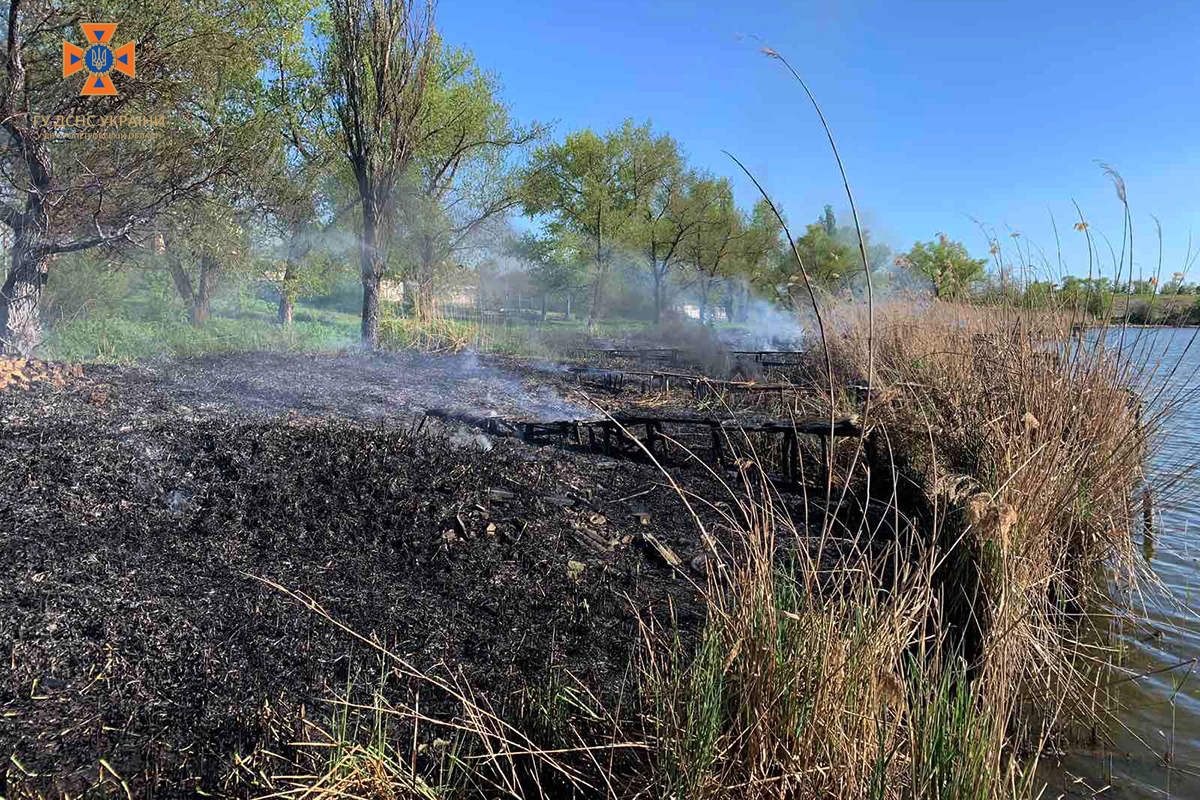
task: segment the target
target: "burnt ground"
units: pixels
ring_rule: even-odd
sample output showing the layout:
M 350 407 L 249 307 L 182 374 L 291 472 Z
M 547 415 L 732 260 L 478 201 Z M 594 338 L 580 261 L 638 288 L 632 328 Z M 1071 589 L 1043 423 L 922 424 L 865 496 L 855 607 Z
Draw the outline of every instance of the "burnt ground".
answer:
M 424 409 L 451 406 L 537 417 L 593 416 L 593 408 L 546 388 L 545 367 L 508 370 L 470 358 L 253 354 L 177 362 L 146 369 L 91 366 L 65 388 L 0 393 L 0 674 L 0 793 L 78 794 L 105 781 L 96 793 L 126 794 L 100 761 L 120 775 L 135 796 L 245 793 L 245 783 L 230 783 L 236 753 L 289 752 L 289 743 L 315 735 L 301 720 L 329 727 L 328 699 L 352 684 L 369 692 L 381 673 L 377 656 L 256 576 L 309 595 L 356 632 L 375 637 L 421 669 L 459 671 L 495 708 L 511 708 L 524 687 L 544 684 L 550 666 L 566 668 L 599 693 L 619 693 L 638 633 L 635 612 L 665 615 L 669 598 L 684 630 L 696 630 L 703 614 L 686 572 L 670 568 L 638 535 L 650 530 L 686 561 L 701 550 L 700 539 L 682 503 L 654 467 L 433 426 L 415 431 Z M 703 469 L 676 476 L 700 496 L 719 502 L 729 496 Z M 450 715 L 454 704 L 426 690 L 421 711 Z M 718 512 L 697 506 L 717 532 Z M 581 576 L 569 573 L 569 560 L 587 565 Z

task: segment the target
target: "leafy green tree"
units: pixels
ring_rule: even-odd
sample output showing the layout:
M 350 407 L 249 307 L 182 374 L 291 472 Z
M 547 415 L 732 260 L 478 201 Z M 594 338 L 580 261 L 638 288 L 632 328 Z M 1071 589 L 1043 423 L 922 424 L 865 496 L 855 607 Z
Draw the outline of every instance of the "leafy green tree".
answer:
M 853 225 L 842 225 L 835 228 L 835 238 L 850 254 L 854 267 L 846 277 L 844 281 L 856 296 L 864 294 L 866 278 L 861 262 L 860 245 L 857 232 Z M 887 281 L 890 266 L 894 263 L 895 255 L 893 251 L 887 244 L 874 241 L 871 229 L 865 227 L 862 232 L 867 256 L 867 264 L 873 284 L 882 289 L 881 283 Z
M 212 295 L 220 283 L 234 277 L 247 275 L 253 267 L 248 230 L 233 209 L 200 203 L 191 208 L 185 224 L 173 231 L 165 231 L 163 235 L 163 253 L 160 257 L 164 262 L 178 293 L 188 310 L 189 322 L 196 327 L 202 326 L 210 319 Z
M 108 254 L 144 244 L 151 238 L 156 218 L 169 208 L 186 202 L 217 181 L 242 179 L 261 155 L 256 128 L 263 123 L 254 102 L 254 79 L 246 77 L 246 65 L 258 65 L 261 47 L 287 5 L 269 0 L 218 0 L 204 4 L 120 4 L 90 0 L 68 4 L 15 0 L 8 4 L 3 81 L 0 85 L 0 124 L 6 133 L 0 146 L 0 223 L 12 231 L 11 261 L 0 289 L 0 349 L 29 353 L 41 340 L 39 299 L 56 255 L 100 248 Z M 79 21 L 89 19 L 119 19 L 117 41 L 136 41 L 136 78 L 115 74 L 116 96 L 80 96 L 83 76 L 61 78 L 62 39 L 80 37 Z M 49 140 L 50 120 L 106 117 L 112 115 L 163 118 L 164 126 L 139 130 L 152 135 L 142 139 L 125 138 Z M 218 81 L 225 81 L 219 92 L 225 99 L 221 120 L 214 120 L 202 101 Z M 98 130 L 73 123 L 63 126 L 79 133 Z
M 735 273 L 729 281 L 736 321 L 745 323 L 748 319 L 751 292 L 757 288 L 773 287 L 779 283 L 777 267 L 785 262 L 782 238 L 782 226 L 767 202 L 761 198 L 752 210 L 745 236 L 740 239 L 737 252 Z
M 833 207 L 827 204 L 824 207 L 820 223 L 826 234 L 833 238 L 837 238 L 838 228 L 835 217 Z
M 739 271 L 742 266 L 740 249 L 748 233 L 748 223 L 744 215 L 734 204 L 731 187 L 727 179 L 719 179 L 716 183 L 717 202 L 706 208 L 698 225 L 692 231 L 685 241 L 684 248 L 685 257 L 696 275 L 702 322 L 711 322 L 710 307 L 716 293 L 728 288 L 729 282 Z
M 640 169 L 653 175 L 653 182 L 640 196 L 640 202 L 633 220 L 625 231 L 624 242 L 630 249 L 640 252 L 654 289 L 654 311 L 656 325 L 661 323 L 672 272 L 682 264 L 681 245 L 698 223 L 705 204 L 713 202 L 715 196 L 711 191 L 711 183 L 686 167 L 685 159 L 677 142 L 667 135 L 654 136 L 647 127 L 633 130 L 626 146 L 639 157 Z
M 347 217 L 361 202 L 354 174 L 343 153 L 338 129 L 325 123 L 325 113 L 329 100 L 326 83 L 322 82 L 316 53 L 305 44 L 303 25 L 281 26 L 266 59 L 266 69 L 274 74 L 268 90 L 274 106 L 278 109 L 276 133 L 283 141 L 255 196 L 266 227 L 274 233 L 276 257 L 269 260 L 266 278 L 277 287 L 279 295 L 277 320 L 284 327 L 292 323 L 296 299 L 332 289 L 331 279 L 338 271 L 330 268 L 330 256 L 340 256 L 342 247 L 332 254 L 326 245 L 331 241 L 345 239 L 335 233 L 345 231 Z M 314 10 L 313 0 L 297 0 L 307 15 Z
M 1065 276 L 1058 294 L 1061 301 L 1076 307 L 1082 308 L 1094 316 L 1101 317 L 1109 315 L 1113 304 L 1114 293 L 1109 278 L 1083 279 L 1073 276 Z
M 806 231 L 795 243 L 803 265 L 810 279 L 826 288 L 831 288 L 836 284 L 847 279 L 855 267 L 856 259 L 849 248 L 834 235 L 830 235 L 823 222 L 808 225 Z
M 293 4 L 263 4 L 256 19 L 273 34 L 248 42 L 246 52 L 257 58 L 221 62 L 192 86 L 190 93 L 177 99 L 179 108 L 191 119 L 191 125 L 205 131 L 234 131 L 237 135 L 219 138 L 214 146 L 219 157 L 242 158 L 238 172 L 214 176 L 195 189 L 188 200 L 163 214 L 157 223 L 165 248 L 164 260 L 194 327 L 207 323 L 214 286 L 234 275 L 246 276 L 255 265 L 249 228 L 258 215 L 261 187 L 273 184 L 273 165 L 285 151 L 282 132 L 277 123 L 277 103 L 259 65 L 269 54 L 267 49 L 288 37 L 297 42 L 303 35 L 303 20 L 312 7 Z
M 442 46 L 431 70 L 423 99 L 426 107 L 411 167 L 411 190 L 398 205 L 403 236 L 401 277 L 418 292 L 417 312 L 428 311 L 437 284 L 446 278 L 454 265 L 480 253 L 480 242 L 493 238 L 478 236 L 490 224 L 497 222 L 520 204 L 520 162 L 529 146 L 545 137 L 546 128 L 536 122 L 526 125 L 514 121 L 500 98 L 499 78 L 480 69 L 469 51 Z
M 1050 281 L 1033 281 L 1024 290 L 1023 305 L 1030 308 L 1047 308 L 1053 303 L 1056 289 L 1055 284 Z
M 814 224 L 807 226 L 805 232 L 796 243 L 809 277 L 821 288 L 830 291 L 845 289 L 857 295 L 865 292 L 866 277 L 863 269 L 857 229 L 852 225 L 838 225 L 833 207 L 827 204 Z M 870 229 L 863 229 L 863 236 L 866 246 L 868 266 L 877 287 L 879 281 L 884 280 L 890 266 L 894 261 L 893 251 L 886 244 L 873 242 Z M 782 260 L 786 280 L 794 280 L 794 285 L 802 285 L 803 281 L 793 257 Z
M 1130 280 L 1127 285 L 1127 293 L 1134 296 L 1139 296 L 1152 295 L 1156 293 L 1156 283 L 1154 279 L 1144 279 L 1140 280 Z
M 965 295 L 973 285 L 984 277 L 987 259 L 972 259 L 962 242 L 952 242 L 944 235 L 939 235 L 937 240 L 924 243 L 915 243 L 912 249 L 897 260 L 901 266 L 929 280 L 933 285 L 935 297 L 942 299 L 956 299 Z
M 272 195 L 263 217 L 274 233 L 274 240 L 264 246 L 278 253 L 277 257 L 266 259 L 264 276 L 279 292 L 277 322 L 285 327 L 292 324 L 296 300 L 329 291 L 343 273 L 336 265 L 344 255 L 348 238 L 357 238 L 358 232 L 350 222 L 350 216 L 360 202 L 357 192 L 335 166 L 323 175 L 315 174 L 315 162 L 292 162 L 279 174 L 280 190 Z M 294 176 L 294 181 L 288 182 L 288 176 Z
M 593 288 L 591 315 L 593 322 L 598 312 L 604 283 L 612 264 L 614 238 L 628 224 L 634 213 L 620 192 L 619 165 L 621 154 L 614 141 L 586 129 L 568 135 L 562 144 L 550 143 L 536 150 L 524 177 L 521 192 L 522 211 L 529 217 L 541 217 L 543 234 L 549 239 L 561 243 L 575 237 L 587 250 L 591 263 L 589 283 Z
M 527 266 L 531 284 L 542 297 L 542 320 L 546 318 L 548 296 L 562 296 L 566 302 L 565 316 L 569 319 L 572 300 L 576 293 L 587 287 L 587 263 L 580 258 L 577 249 L 555 240 L 539 236 L 531 232 L 526 232 L 518 237 L 510 239 L 505 248 L 506 255 L 516 258 Z
M 568 135 L 562 144 L 553 143 L 538 147 L 524 173 L 520 196 L 521 207 L 527 216 L 541 218 L 544 235 L 561 242 L 571 239 L 586 247 L 591 265 L 592 302 L 589 311 L 589 326 L 600 317 L 605 284 L 613 267 L 616 247 L 631 237 L 631 229 L 669 169 L 670 160 L 661 158 L 660 148 L 643 146 L 645 142 L 654 140 L 648 123 L 640 128 L 627 119 L 621 127 L 602 136 L 586 129 Z
M 642 252 L 653 284 L 655 323 L 661 324 L 663 312 L 668 306 L 673 274 L 686 265 L 685 244 L 698 227 L 704 224 L 708 213 L 722 201 L 722 192 L 728 188 L 713 177 L 683 168 L 682 159 L 667 151 L 662 158 L 668 159 L 665 177 L 650 195 L 646 207 L 640 211 L 631 232 L 630 245 Z

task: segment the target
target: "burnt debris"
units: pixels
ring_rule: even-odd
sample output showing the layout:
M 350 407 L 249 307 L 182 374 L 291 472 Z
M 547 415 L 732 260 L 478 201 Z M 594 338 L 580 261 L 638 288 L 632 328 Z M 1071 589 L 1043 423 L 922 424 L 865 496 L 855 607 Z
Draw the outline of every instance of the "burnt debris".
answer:
M 838 419 L 760 420 L 673 415 L 619 414 L 601 418 L 552 421 L 516 420 L 458 410 L 430 409 L 426 416 L 479 429 L 490 435 L 515 438 L 536 445 L 554 445 L 634 459 L 650 456 L 661 458 L 667 455 L 668 443 L 682 444 L 683 464 L 704 455 L 711 466 L 724 467 L 735 461 L 736 439 L 756 435 L 779 437 L 782 455 L 782 473 L 779 480 L 782 485 L 800 489 L 803 477 L 799 452 L 799 436 L 818 437 L 822 447 L 822 463 L 827 463 L 831 439 L 859 437 L 865 435 L 856 417 Z M 874 458 L 875 439 L 868 437 L 869 457 Z M 709 443 L 707 448 L 686 445 L 697 440 Z
M 379 658 L 257 577 L 310 596 L 346 625 L 431 671 L 458 669 L 496 710 L 506 708 L 522 685 L 540 685 L 552 664 L 570 670 L 598 692 L 619 692 L 636 638 L 635 611 L 658 616 L 672 604 L 685 631 L 702 621 L 694 592 L 642 534 L 688 561 L 704 550 L 682 502 L 671 489 L 644 492 L 663 478 L 656 468 L 555 449 L 531 450 L 513 437 L 498 436 L 492 451 L 457 447 L 429 427 L 416 435 L 422 399 L 447 392 L 445 380 L 510 414 L 530 405 L 520 376 L 487 374 L 478 386 L 460 377 L 455 361 L 269 355 L 174 363 L 155 370 L 92 366 L 63 390 L 37 385 L 27 391 L 0 393 L 0 752 L 9 792 L 79 795 L 95 784 L 100 759 L 114 767 L 136 796 L 183 797 L 220 792 L 237 769 L 234 756 L 267 752 L 299 759 L 295 743 L 332 724 L 329 698 L 346 695 L 367 703 L 382 679 Z M 448 699 L 423 686 L 421 710 L 449 717 L 458 710 Z M 696 472 L 686 485 L 719 503 L 725 495 L 715 478 Z M 384 690 L 395 702 L 409 701 L 418 687 L 385 674 Z M 269 773 L 296 773 L 296 765 L 274 760 L 257 764 Z M 719 521 L 716 511 L 700 510 L 710 526 Z
M 11 794 L 78 795 L 94 785 L 101 758 L 140 796 L 181 797 L 226 792 L 236 757 L 256 752 L 266 772 L 297 774 L 303 740 L 332 725 L 330 697 L 368 703 L 378 687 L 399 704 L 421 689 L 421 712 L 448 718 L 459 710 L 448 697 L 390 674 L 374 653 L 259 579 L 308 595 L 346 625 L 428 671 L 458 671 L 492 707 L 503 711 L 524 686 L 541 685 L 552 666 L 567 669 L 598 693 L 620 694 L 637 634 L 635 613 L 673 620 L 685 638 L 697 633 L 704 610 L 686 576 L 705 569 L 707 550 L 683 502 L 640 448 L 677 467 L 702 459 L 731 468 L 742 433 L 775 440 L 785 483 L 799 482 L 798 437 L 858 436 L 856 421 L 725 420 L 686 412 L 602 415 L 547 388 L 546 375 L 505 368 L 500 360 L 457 357 L 246 354 L 164 363 L 153 369 L 88 366 L 59 388 L 47 381 L 0 395 L 0 753 Z M 694 508 L 709 531 L 722 531 L 735 501 L 711 469 L 679 469 L 675 480 L 710 502 Z M 454 446 L 454 427 L 467 427 L 495 440 L 488 448 Z

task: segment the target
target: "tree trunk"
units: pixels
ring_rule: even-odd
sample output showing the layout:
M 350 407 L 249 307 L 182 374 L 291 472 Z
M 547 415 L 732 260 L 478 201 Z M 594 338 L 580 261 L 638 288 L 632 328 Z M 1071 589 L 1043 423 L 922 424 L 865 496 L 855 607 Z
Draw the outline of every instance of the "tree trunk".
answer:
M 363 294 L 361 318 L 361 348 L 373 352 L 378 346 L 380 311 L 379 294 L 381 278 L 383 271 L 383 260 L 377 248 L 379 237 L 375 205 L 364 196 L 363 213 L 363 235 L 360 245 L 360 271 L 363 288 Z
M 189 310 L 189 323 L 194 327 L 202 327 L 208 322 L 210 315 L 210 310 L 207 301 L 199 302 Z
M 654 275 L 655 299 L 655 324 L 661 326 L 662 322 L 663 303 L 662 284 L 662 275 L 656 267 L 653 271 Z
M 588 324 L 589 330 L 594 330 L 597 321 L 599 316 L 600 303 L 602 288 L 601 290 L 602 279 L 597 275 L 597 279 L 593 286 L 592 301 Z
M 174 241 L 166 244 L 168 266 L 174 283 L 181 298 L 187 307 L 190 325 L 201 328 L 210 318 L 211 292 L 211 283 L 216 271 L 215 261 L 209 253 L 202 254 L 199 278 L 195 287 L 184 268 Z
M 603 268 L 602 245 L 601 233 L 602 229 L 601 220 L 601 209 L 597 209 L 596 239 L 595 243 L 596 251 L 596 279 L 593 285 L 593 292 L 587 327 L 589 336 L 594 332 L 598 314 L 602 280 L 604 272 Z
M 423 301 L 419 306 L 414 306 L 417 311 L 417 318 L 423 321 L 433 321 L 436 317 L 437 296 L 434 290 L 438 277 L 438 271 L 435 256 L 433 238 L 427 235 L 421 237 L 419 254 L 420 264 L 415 281 L 420 287 L 419 299 Z
M 541 322 L 545 323 L 547 315 L 547 296 L 544 292 L 541 297 Z
M 292 326 L 294 319 L 294 294 L 289 288 L 287 284 L 289 270 L 285 270 L 284 282 L 280 290 L 280 297 L 278 307 L 278 323 L 282 326 Z
M 305 225 L 294 221 L 290 227 L 290 237 L 284 271 L 279 289 L 280 293 L 278 308 L 278 323 L 283 326 L 289 326 L 293 324 L 294 308 L 296 297 L 296 289 L 294 285 L 297 277 L 299 261 L 306 256 L 310 246 L 304 241 Z
M 572 295 L 569 291 L 566 296 L 566 303 L 565 308 L 564 321 L 570 321 L 571 317 L 571 307 Z
M 183 267 L 174 241 L 168 241 L 166 245 L 167 261 L 172 278 L 180 297 L 189 311 L 189 319 L 194 317 L 193 309 L 195 308 L 195 293 L 190 279 Z
M 40 203 L 32 219 L 14 228 L 11 265 L 4 283 L 0 290 L 0 352 L 29 356 L 41 341 L 41 324 L 39 312 L 40 293 L 47 280 L 50 257 L 42 249 L 47 238 L 46 217 L 40 213 Z
M 211 288 L 219 268 L 219 264 L 207 249 L 201 255 L 201 268 L 193 305 L 190 311 L 190 323 L 196 327 L 201 327 L 208 322 L 211 314 Z
M 419 296 L 422 301 L 421 308 L 421 320 L 434 321 L 439 317 L 439 299 L 432 281 L 421 282 Z
M 51 166 L 47 142 L 35 136 L 30 141 L 19 135 L 15 153 L 22 153 L 24 165 L 28 168 L 30 188 L 25 195 L 25 210 L 9 223 L 12 229 L 12 254 L 8 273 L 0 290 L 0 353 L 6 352 L 29 356 L 41 342 L 42 330 L 39 310 L 40 294 L 47 281 L 51 254 L 48 250 L 50 239 L 50 219 L 43 198 L 48 196 L 51 182 Z M 25 85 L 26 77 L 19 50 L 9 52 L 10 95 L 3 99 L 3 107 L 11 114 L 18 105 L 15 99 L 19 87 Z M 18 31 L 9 31 L 9 37 L 20 36 Z M 10 37 L 9 48 L 15 44 Z
M 375 351 L 378 346 L 379 322 L 379 301 L 380 279 L 372 275 L 364 275 L 362 279 L 363 287 L 363 297 L 361 331 L 361 348 L 367 351 Z

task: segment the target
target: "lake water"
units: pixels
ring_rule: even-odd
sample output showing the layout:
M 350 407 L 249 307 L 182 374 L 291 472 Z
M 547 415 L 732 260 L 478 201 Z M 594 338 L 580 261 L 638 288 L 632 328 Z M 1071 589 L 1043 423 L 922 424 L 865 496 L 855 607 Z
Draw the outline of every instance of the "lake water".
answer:
M 1045 797 L 1089 797 L 1108 786 L 1102 798 L 1200 798 L 1200 536 L 1200 472 L 1184 473 L 1200 460 L 1200 337 L 1195 329 L 1128 329 L 1123 332 L 1109 331 L 1109 342 L 1131 353 L 1135 364 L 1156 361 L 1162 365 L 1147 379 L 1152 393 L 1162 391 L 1158 403 L 1173 401 L 1176 410 L 1163 421 L 1163 438 L 1148 465 L 1148 482 L 1156 492 L 1153 534 L 1138 536 L 1143 560 L 1159 584 L 1145 586 L 1138 607 L 1144 601 L 1149 630 L 1127 631 L 1119 637 L 1127 647 L 1120 676 L 1144 675 L 1113 688 L 1119 703 L 1119 724 L 1110 734 L 1114 744 L 1099 750 L 1076 750 L 1046 765 L 1053 778 Z

